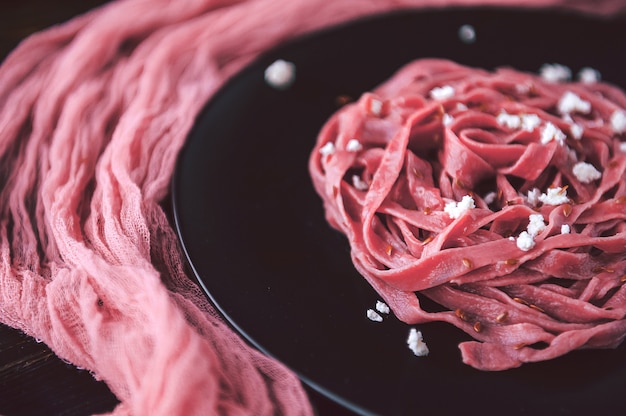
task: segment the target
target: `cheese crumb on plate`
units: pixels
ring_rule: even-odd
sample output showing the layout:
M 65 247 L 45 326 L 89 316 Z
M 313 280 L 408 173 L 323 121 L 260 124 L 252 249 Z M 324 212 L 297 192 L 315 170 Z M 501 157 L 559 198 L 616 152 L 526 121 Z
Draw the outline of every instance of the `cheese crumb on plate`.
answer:
M 469 195 L 465 195 L 460 202 L 450 202 L 445 205 L 444 210 L 452 219 L 456 219 L 460 217 L 467 211 L 470 209 L 475 208 L 475 202 L 473 198 Z
M 516 244 L 519 249 L 523 251 L 528 251 L 534 247 L 535 246 L 535 242 L 533 236 L 530 235 L 527 231 L 523 231 L 518 237 L 516 240 Z
M 418 331 L 414 328 L 410 328 L 409 335 L 407 340 L 407 344 L 409 348 L 417 356 L 426 356 L 429 354 L 429 350 L 426 344 L 423 340 L 423 337 L 421 331 Z
M 576 112 L 584 114 L 590 113 L 591 109 L 591 103 L 583 99 L 576 94 L 570 91 L 568 91 L 563 94 L 558 103 L 558 111 L 562 114 L 568 114 Z
M 614 133 L 619 134 L 626 132 L 626 111 L 622 110 L 615 110 L 611 116 L 610 123 Z
M 368 309 L 366 314 L 367 314 L 368 319 L 369 319 L 375 322 L 382 322 L 383 320 L 382 316 L 372 309 Z
M 295 64 L 281 59 L 274 62 L 266 68 L 264 75 L 265 81 L 274 88 L 281 90 L 287 89 L 288 87 L 292 85 L 295 80 L 296 70 Z
M 381 301 L 377 301 L 376 303 L 376 307 L 375 307 L 377 311 L 384 314 L 388 314 L 390 313 L 390 309 L 388 305 L 385 303 Z
M 455 91 L 453 87 L 449 85 L 445 85 L 445 86 L 433 88 L 430 92 L 430 97 L 436 100 L 444 100 L 450 98 L 454 95 Z
M 596 180 L 601 178 L 602 173 L 595 168 L 592 164 L 584 162 L 579 162 L 574 165 L 572 172 L 578 180 L 583 183 L 588 184 Z
M 541 138 L 540 140 L 542 144 L 546 144 L 554 140 L 559 141 L 557 142 L 562 143 L 566 140 L 566 136 L 557 126 L 550 122 L 547 122 L 542 130 L 541 134 Z
M 346 150 L 352 152 L 356 152 L 361 151 L 363 147 L 361 143 L 360 143 L 358 139 L 350 139 L 347 144 L 346 146 Z
M 538 200 L 547 205 L 559 205 L 570 202 L 568 196 L 567 198 L 567 194 L 566 189 L 560 187 L 556 187 L 552 188 L 548 188 L 546 193 L 539 195 Z
M 540 69 L 540 74 L 543 79 L 547 82 L 552 83 L 557 83 L 567 81 L 571 78 L 571 71 L 569 67 L 559 64 L 544 64 Z

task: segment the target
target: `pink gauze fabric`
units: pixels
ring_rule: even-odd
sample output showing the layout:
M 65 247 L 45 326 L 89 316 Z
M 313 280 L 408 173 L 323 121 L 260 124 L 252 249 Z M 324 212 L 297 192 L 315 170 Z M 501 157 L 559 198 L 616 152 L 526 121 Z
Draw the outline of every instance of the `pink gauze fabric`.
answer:
M 178 240 L 159 204 L 166 198 L 175 160 L 198 111 L 225 80 L 265 50 L 293 36 L 359 17 L 401 8 L 470 4 L 463 0 L 121 0 L 28 38 L 5 60 L 0 69 L 0 321 L 44 341 L 59 356 L 105 381 L 121 402 L 112 414 L 181 415 L 205 414 L 310 415 L 313 411 L 297 377 L 289 370 L 251 348 L 227 327 L 184 272 Z M 626 2 L 615 0 L 593 3 L 582 0 L 529 0 L 513 2 L 486 0 L 479 4 L 514 4 L 526 7 L 556 6 L 603 14 L 625 12 Z

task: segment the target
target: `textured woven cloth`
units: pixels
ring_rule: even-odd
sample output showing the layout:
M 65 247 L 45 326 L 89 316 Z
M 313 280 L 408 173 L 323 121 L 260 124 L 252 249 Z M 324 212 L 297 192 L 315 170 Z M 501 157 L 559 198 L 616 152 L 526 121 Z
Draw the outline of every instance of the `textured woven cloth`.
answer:
M 104 380 L 121 402 L 113 414 L 180 415 L 208 414 L 310 415 L 313 411 L 298 379 L 290 370 L 254 350 L 230 330 L 185 273 L 180 246 L 160 204 L 166 198 L 176 158 L 198 111 L 225 81 L 262 52 L 291 37 L 343 21 L 398 8 L 468 4 L 462 0 L 120 0 L 28 38 L 1 64 L 0 78 L 0 321 L 44 341 L 58 356 Z M 625 1 L 600 2 L 545 0 L 517 1 L 525 7 L 562 6 L 595 13 L 617 13 L 626 10 Z M 501 4 L 502 0 L 481 1 L 481 4 Z

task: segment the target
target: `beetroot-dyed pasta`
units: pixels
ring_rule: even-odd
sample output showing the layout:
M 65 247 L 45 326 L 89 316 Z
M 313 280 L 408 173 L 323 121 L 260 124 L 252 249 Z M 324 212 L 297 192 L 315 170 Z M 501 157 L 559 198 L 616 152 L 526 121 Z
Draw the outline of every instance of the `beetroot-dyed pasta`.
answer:
M 354 265 L 383 298 L 398 318 L 409 324 L 443 321 L 453 324 L 476 339 L 459 345 L 464 362 L 480 370 L 502 370 L 530 362 L 547 360 L 580 348 L 612 348 L 620 344 L 626 334 L 626 183 L 626 95 L 616 87 L 585 77 L 579 82 L 567 82 L 555 76 L 529 74 L 503 68 L 493 72 L 462 66 L 446 60 L 424 59 L 406 65 L 387 82 L 334 114 L 322 129 L 310 158 L 309 170 L 316 190 L 322 198 L 328 222 L 348 237 Z M 445 307 L 444 312 L 429 312 L 421 309 L 416 291 Z

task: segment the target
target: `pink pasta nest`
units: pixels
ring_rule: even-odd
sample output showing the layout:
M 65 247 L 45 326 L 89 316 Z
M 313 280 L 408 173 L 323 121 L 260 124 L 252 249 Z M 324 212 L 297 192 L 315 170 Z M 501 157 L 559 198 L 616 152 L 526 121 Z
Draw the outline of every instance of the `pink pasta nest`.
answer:
M 615 348 L 626 336 L 626 145 L 626 95 L 618 87 L 586 77 L 577 82 L 501 68 L 492 72 L 437 59 L 422 59 L 406 65 L 382 85 L 339 110 L 326 123 L 311 154 L 309 167 L 314 187 L 323 200 L 327 221 L 348 237 L 353 264 L 402 321 L 412 325 L 440 320 L 454 325 L 474 338 L 459 345 L 465 363 L 482 370 L 501 370 L 550 359 L 580 348 Z M 425 311 L 421 306 L 416 291 L 442 306 L 443 311 Z

